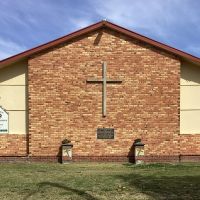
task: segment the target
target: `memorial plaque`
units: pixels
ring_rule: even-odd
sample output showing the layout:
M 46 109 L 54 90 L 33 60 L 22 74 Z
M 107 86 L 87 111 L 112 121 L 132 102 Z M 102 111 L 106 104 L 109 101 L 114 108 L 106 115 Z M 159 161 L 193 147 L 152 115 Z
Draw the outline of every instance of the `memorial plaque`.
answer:
M 114 128 L 98 128 L 97 131 L 97 139 L 114 139 Z
M 0 133 L 8 133 L 8 114 L 1 106 L 0 109 Z

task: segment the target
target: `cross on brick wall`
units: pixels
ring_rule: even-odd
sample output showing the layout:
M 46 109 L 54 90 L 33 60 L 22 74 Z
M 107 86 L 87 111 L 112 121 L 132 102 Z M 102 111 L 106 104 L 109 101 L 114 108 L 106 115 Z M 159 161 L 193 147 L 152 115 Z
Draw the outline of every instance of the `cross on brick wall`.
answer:
M 103 62 L 102 69 L 102 79 L 99 80 L 94 78 L 92 79 L 88 79 L 87 82 L 90 83 L 101 83 L 102 85 L 102 113 L 103 117 L 106 117 L 106 97 L 107 99 L 106 93 L 106 89 L 107 83 L 111 84 L 112 83 L 120 83 L 123 81 L 119 80 L 115 80 L 107 79 L 107 75 L 106 77 L 107 71 L 107 66 L 106 62 Z

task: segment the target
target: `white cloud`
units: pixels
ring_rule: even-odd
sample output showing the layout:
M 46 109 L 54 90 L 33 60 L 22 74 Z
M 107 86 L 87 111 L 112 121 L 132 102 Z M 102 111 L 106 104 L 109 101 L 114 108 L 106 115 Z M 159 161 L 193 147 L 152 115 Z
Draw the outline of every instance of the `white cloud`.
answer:
M 87 18 L 83 19 L 77 18 L 70 18 L 70 20 L 69 20 L 71 24 L 75 24 L 73 25 L 74 27 L 73 28 L 77 30 L 77 29 L 84 28 L 92 24 L 93 23 L 95 23 L 91 20 L 93 19 Z
M 200 33 L 200 29 L 198 25 L 200 22 L 200 17 L 198 8 L 200 5 L 199 1 L 183 0 L 117 0 L 108 0 L 104 1 L 100 0 L 89 0 L 91 5 L 92 5 L 95 13 L 102 19 L 107 19 L 107 20 L 117 24 L 146 36 L 175 47 L 184 51 L 188 51 L 188 46 L 194 49 L 189 52 L 193 52 L 197 55 L 200 55 L 200 53 L 197 49 L 195 43 L 199 42 L 198 36 Z
M 26 48 L 25 46 L 21 45 L 18 44 L 12 41 L 6 40 L 2 38 L 0 38 L 0 60 L 3 59 L 4 59 L 11 56 L 21 52 L 25 50 Z
M 68 1 L 62 0 L 58 1 L 42 0 L 44 1 L 30 0 L 7 0 L 5 1 L 0 1 L 0 59 L 7 57 L 20 52 L 24 50 L 52 40 L 68 33 L 72 32 L 106 18 L 107 20 L 120 25 L 124 27 L 142 34 L 186 51 L 195 52 L 196 55 L 200 54 L 196 46 L 196 41 L 200 32 L 200 28 L 197 26 L 200 22 L 198 7 L 195 3 L 199 1 L 183 0 L 108 0 L 104 1 L 100 0 Z M 8 38 L 6 40 L 2 38 Z
M 91 0 L 91 4 L 93 4 L 96 13 L 103 18 L 106 18 L 111 21 L 120 25 L 142 32 L 142 34 L 146 34 L 155 35 L 161 38 L 166 40 L 169 36 L 173 34 L 171 28 L 177 26 L 175 25 L 181 23 L 185 20 L 187 24 L 188 20 L 192 22 L 196 21 L 197 17 L 199 20 L 199 14 L 198 16 L 189 9 L 190 5 L 190 1 L 186 0 L 152 0 L 111 0 L 103 1 L 99 0 L 93 1 Z

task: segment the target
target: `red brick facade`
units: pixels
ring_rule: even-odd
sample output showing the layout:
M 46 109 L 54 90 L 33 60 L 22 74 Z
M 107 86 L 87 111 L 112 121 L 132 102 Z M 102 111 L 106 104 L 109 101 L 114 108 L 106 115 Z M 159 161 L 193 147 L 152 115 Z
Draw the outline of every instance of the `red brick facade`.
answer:
M 30 156 L 52 156 L 59 155 L 59 146 L 64 138 L 70 139 L 74 145 L 73 150 L 73 155 L 79 157 L 125 157 L 132 155 L 131 148 L 135 139 L 142 138 L 145 144 L 145 151 L 146 155 L 178 155 L 178 146 L 176 140 L 179 130 L 179 96 L 180 62 L 174 56 L 170 55 L 141 42 L 131 39 L 121 34 L 111 31 L 105 30 L 91 33 L 75 40 L 35 56 L 29 60 L 28 70 L 29 72 L 29 122 Z M 101 79 L 102 75 L 101 61 L 107 61 L 108 78 L 123 80 L 121 84 L 109 84 L 107 87 L 107 115 L 104 119 L 102 116 L 102 84 L 86 84 L 86 80 L 93 77 Z M 102 127 L 111 127 L 115 129 L 115 140 L 96 140 L 96 129 Z
M 134 156 L 133 149 L 133 141 L 140 137 L 145 144 L 145 159 L 150 162 L 155 161 L 177 161 L 184 157 L 188 160 L 192 155 L 195 160 L 199 159 L 198 154 L 200 155 L 200 135 L 179 135 L 180 68 L 181 62 L 177 57 L 145 43 L 108 29 L 101 29 L 75 39 L 35 55 L 28 59 L 28 90 L 29 122 L 28 145 L 26 145 L 26 140 L 25 136 L 7 136 L 0 142 L 5 144 L 5 139 L 10 145 L 8 150 L 0 150 L 0 155 L 13 155 L 23 156 L 27 155 L 32 160 L 42 159 L 43 160 L 59 158 L 61 141 L 66 138 L 72 141 L 73 145 L 73 156 L 74 160 L 86 160 L 121 161 L 131 160 Z M 102 116 L 102 84 L 92 84 L 85 82 L 89 78 L 102 78 L 102 69 L 101 65 L 102 61 L 107 62 L 107 77 L 111 79 L 118 79 L 122 80 L 122 84 L 107 84 L 107 115 L 104 119 Z M 115 140 L 104 140 L 96 139 L 96 130 L 103 127 L 115 129 Z M 15 143 L 17 139 L 17 144 L 14 149 L 12 140 L 7 137 L 14 137 Z
M 180 135 L 180 153 L 183 155 L 199 155 L 200 157 L 200 135 L 194 135 L 186 134 L 188 135 L 184 134 L 186 135 Z
M 25 135 L 13 134 L 1 134 L 0 137 L 0 157 L 3 156 L 26 156 L 27 154 L 27 137 Z

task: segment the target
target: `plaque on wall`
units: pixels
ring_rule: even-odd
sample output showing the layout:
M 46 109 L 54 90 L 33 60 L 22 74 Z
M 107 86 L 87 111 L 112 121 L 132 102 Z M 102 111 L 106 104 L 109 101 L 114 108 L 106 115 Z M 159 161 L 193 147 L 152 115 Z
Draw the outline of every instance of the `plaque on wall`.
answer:
M 98 128 L 97 131 L 97 139 L 114 139 L 114 128 Z
M 0 134 L 3 133 L 8 133 L 8 122 L 9 122 L 8 118 L 8 114 L 1 106 L 0 109 Z

